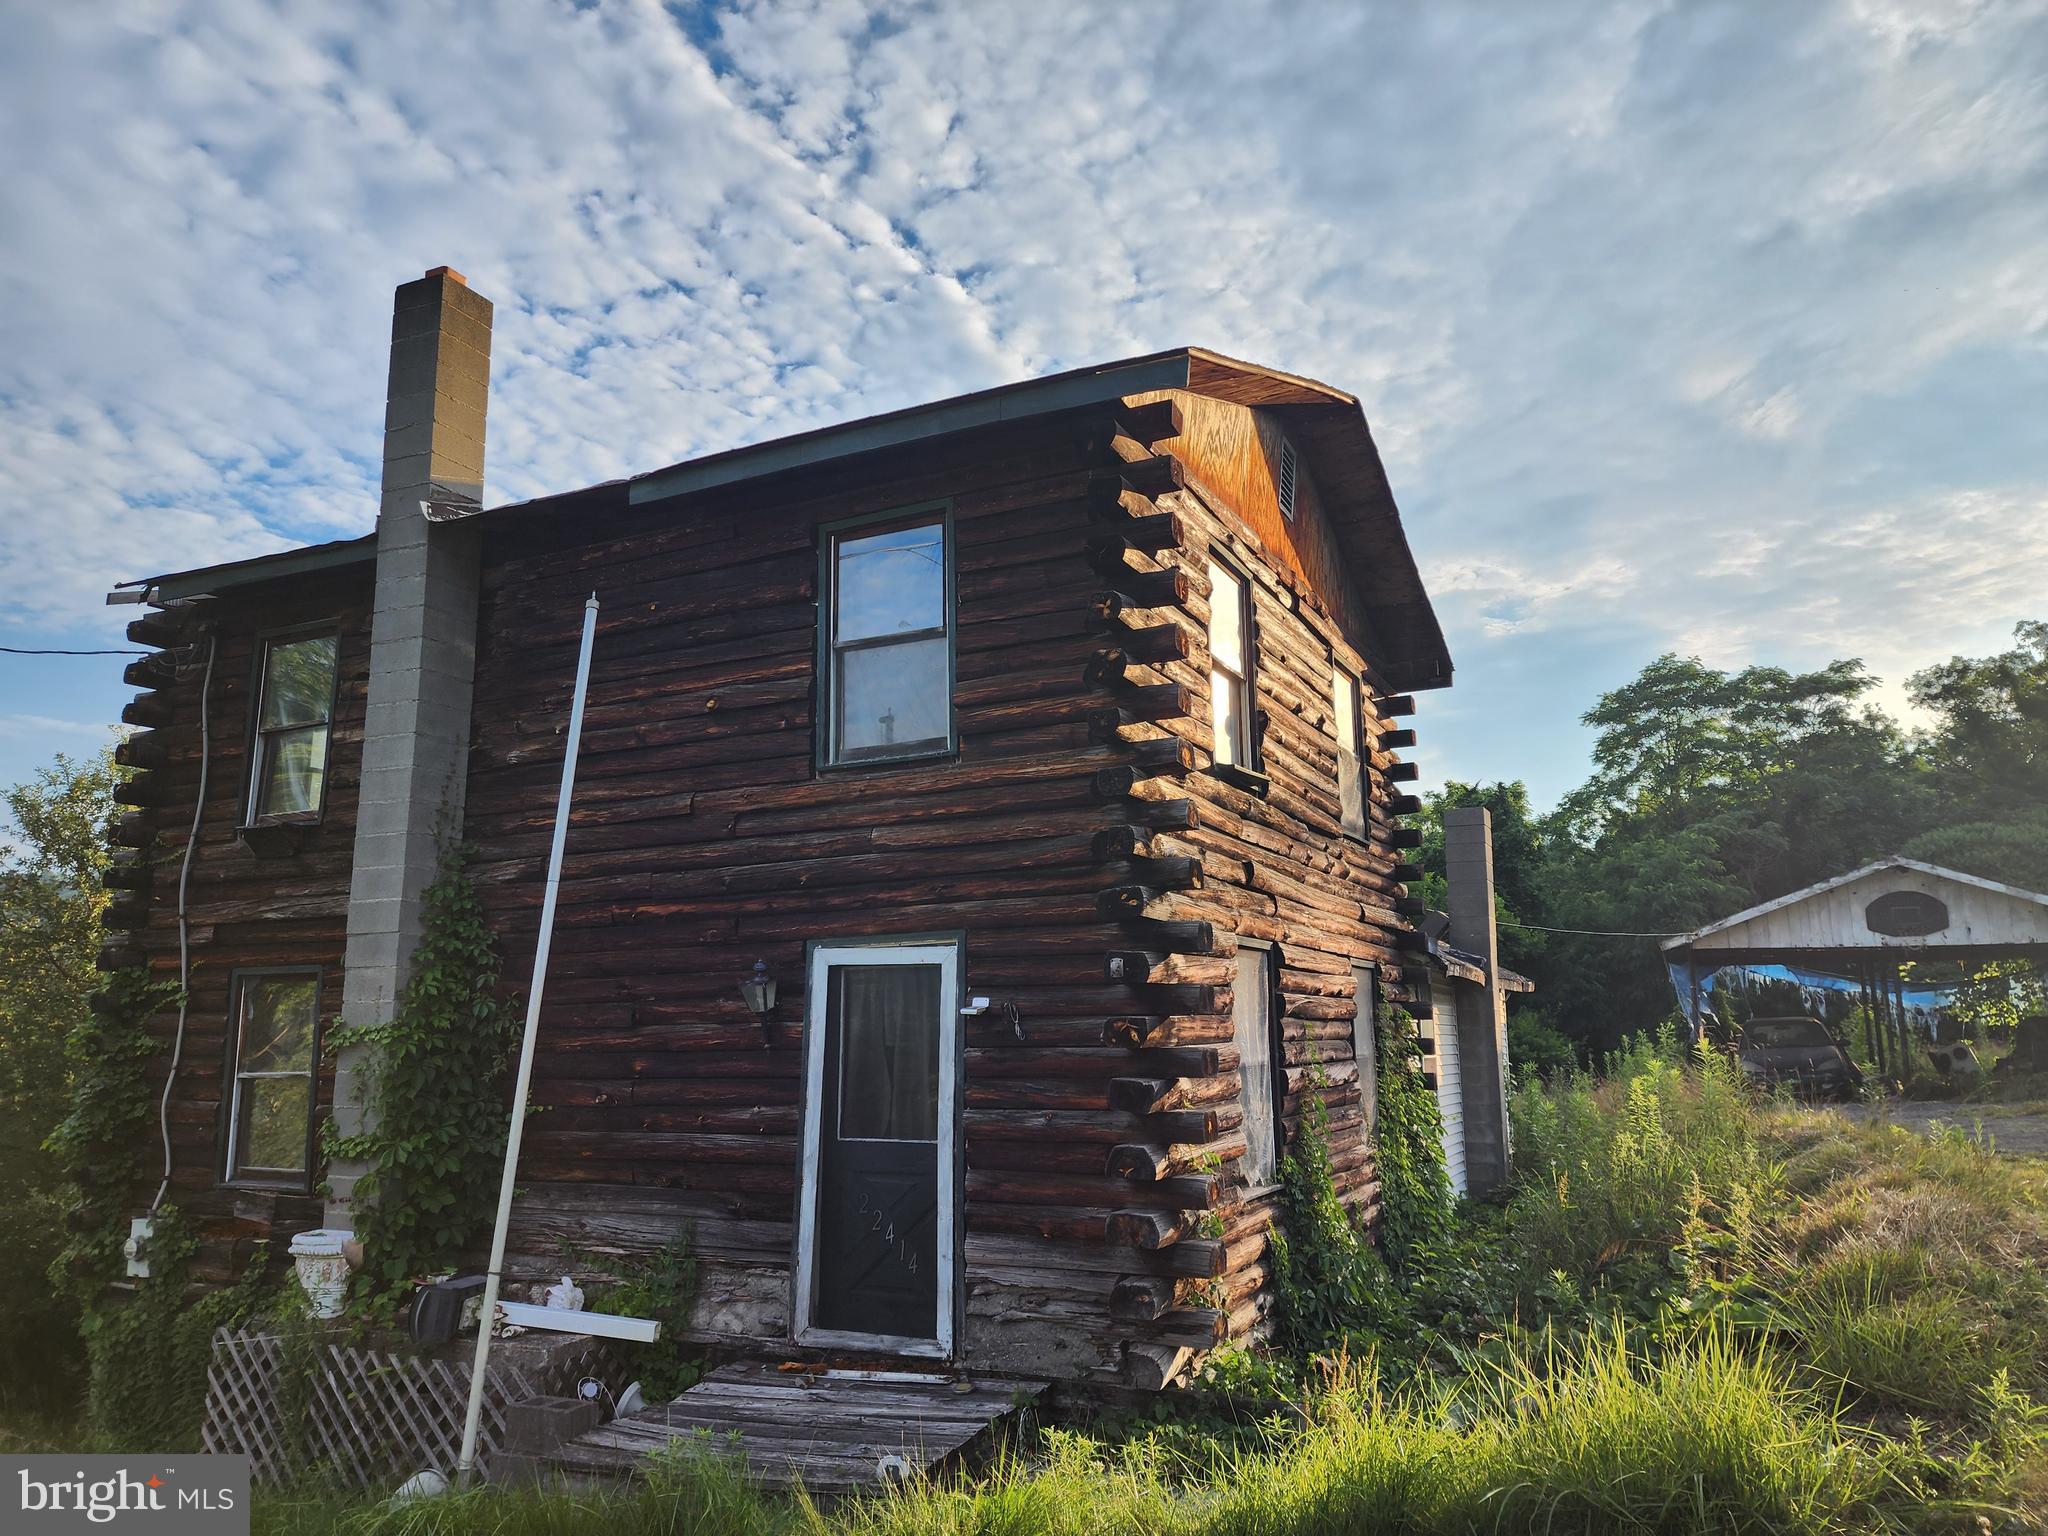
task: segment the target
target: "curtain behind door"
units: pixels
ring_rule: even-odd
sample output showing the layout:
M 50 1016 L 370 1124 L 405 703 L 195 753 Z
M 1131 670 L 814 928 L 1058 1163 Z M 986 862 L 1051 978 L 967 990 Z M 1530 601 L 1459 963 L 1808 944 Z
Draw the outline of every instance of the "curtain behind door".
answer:
M 832 977 L 839 989 L 841 1092 L 838 1133 L 841 1138 L 935 1142 L 938 1128 L 940 970 L 939 966 L 835 966 Z

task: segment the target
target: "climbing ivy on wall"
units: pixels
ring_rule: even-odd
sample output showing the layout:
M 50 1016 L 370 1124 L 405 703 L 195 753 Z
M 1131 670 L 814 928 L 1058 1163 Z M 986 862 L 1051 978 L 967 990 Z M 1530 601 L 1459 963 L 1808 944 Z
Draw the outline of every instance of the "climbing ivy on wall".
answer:
M 1451 1206 L 1451 1189 L 1443 1153 L 1443 1124 L 1436 1096 L 1422 1075 L 1422 1054 L 1414 1022 L 1405 1010 L 1383 1003 L 1378 1016 L 1379 1065 L 1376 1164 L 1381 1186 L 1381 1250 L 1396 1271 L 1404 1269 L 1418 1251 L 1446 1234 Z
M 189 1265 L 197 1242 L 175 1206 L 166 1204 L 155 1213 L 155 1231 L 146 1248 L 151 1274 L 128 1285 L 123 1250 L 129 1196 L 140 1172 L 155 1186 L 155 1164 L 137 1148 L 155 1150 L 154 1099 L 146 1069 L 163 1047 L 146 1028 L 149 1018 L 178 1004 L 180 989 L 138 967 L 114 973 L 66 1044 L 74 1079 L 72 1105 L 47 1142 L 72 1185 L 71 1239 L 50 1271 L 51 1285 L 75 1299 L 87 1357 L 86 1435 L 93 1448 L 120 1451 L 189 1451 L 197 1449 L 213 1331 L 246 1317 L 265 1278 L 267 1253 L 260 1246 L 237 1285 L 193 1300 Z
M 240 1325 L 254 1313 L 270 1284 L 267 1245 L 260 1244 L 234 1285 L 193 1297 L 189 1264 L 198 1244 L 178 1209 L 168 1204 L 158 1210 L 148 1251 L 151 1273 L 126 1293 L 101 1287 L 82 1324 L 88 1359 L 87 1439 L 96 1450 L 188 1452 L 198 1451 L 213 1337 L 219 1327 Z
M 327 1158 L 359 1160 L 366 1168 L 352 1195 L 355 1232 L 364 1245 L 370 1306 L 385 1310 L 409 1295 L 414 1279 L 447 1270 L 477 1238 L 493 1214 L 507 1128 L 506 1074 L 518 1041 L 518 1021 L 500 990 L 500 956 L 467 865 L 468 849 L 456 847 L 422 897 L 422 934 L 413 954 L 410 973 L 391 1020 L 333 1030 L 329 1048 L 366 1047 L 361 1079 L 370 1129 L 344 1137 L 326 1125 Z
M 1282 1221 L 1269 1236 L 1276 1290 L 1276 1343 L 1291 1356 L 1304 1357 L 1341 1345 L 1354 1330 L 1378 1331 L 1387 1322 L 1391 1287 L 1387 1268 L 1353 1220 L 1336 1187 L 1331 1160 L 1323 1072 L 1315 1068 L 1299 1123 L 1280 1166 Z
M 144 967 L 133 967 L 110 975 L 88 1014 L 72 1029 L 65 1045 L 73 1082 L 69 1111 L 45 1143 L 71 1184 L 72 1202 L 67 1221 L 75 1236 L 53 1267 L 51 1281 L 61 1289 L 76 1289 L 85 1305 L 110 1275 L 126 1232 L 122 1208 L 140 1170 L 138 1147 L 154 1142 L 150 1135 L 154 1106 L 146 1068 L 162 1046 L 147 1030 L 147 1021 L 158 1012 L 176 1006 L 181 991 L 174 981 L 152 981 Z

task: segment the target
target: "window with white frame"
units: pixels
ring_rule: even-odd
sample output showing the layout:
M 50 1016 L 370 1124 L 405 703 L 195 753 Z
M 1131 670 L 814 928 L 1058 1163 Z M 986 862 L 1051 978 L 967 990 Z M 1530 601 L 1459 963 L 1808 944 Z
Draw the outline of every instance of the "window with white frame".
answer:
M 338 635 L 329 633 L 275 638 L 264 641 L 247 816 L 251 824 L 267 818 L 317 815 L 322 808 L 335 692 Z
M 832 534 L 828 551 L 828 669 L 823 760 L 835 764 L 925 755 L 948 750 L 952 744 L 951 680 L 953 666 L 946 519 L 935 516 L 894 527 L 861 526 Z
M 1216 764 L 1251 770 L 1257 768 L 1252 696 L 1253 640 L 1249 587 L 1236 572 L 1216 561 L 1209 562 L 1210 597 L 1209 645 L 1211 654 L 1213 753 Z
M 1341 662 L 1333 665 L 1333 729 L 1336 741 L 1337 784 L 1341 826 L 1347 834 L 1363 838 L 1366 833 L 1364 750 L 1359 681 Z
M 1353 1029 L 1353 1044 L 1365 1126 L 1369 1135 L 1377 1129 L 1377 1042 L 1378 974 L 1375 965 L 1359 964 L 1352 967 L 1356 989 L 1356 1010 Z
M 1233 994 L 1233 1040 L 1239 1058 L 1241 1106 L 1247 1147 L 1243 1178 L 1254 1188 L 1270 1184 L 1277 1175 L 1279 1083 L 1276 1074 L 1272 1007 L 1271 950 L 1243 943 L 1237 952 Z
M 304 1186 L 309 1180 L 318 1050 L 321 973 L 316 970 L 241 973 L 234 977 L 228 1035 L 231 1067 L 224 1166 L 227 1181 Z

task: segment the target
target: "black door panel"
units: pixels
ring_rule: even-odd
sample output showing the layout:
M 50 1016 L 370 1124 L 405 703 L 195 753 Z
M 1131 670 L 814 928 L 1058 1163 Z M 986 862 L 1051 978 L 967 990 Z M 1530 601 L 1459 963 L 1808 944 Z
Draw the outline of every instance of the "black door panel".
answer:
M 938 1102 L 941 971 L 936 965 L 834 965 L 829 969 L 821 1098 L 814 1321 L 822 1328 L 923 1340 L 937 1337 L 938 1261 Z

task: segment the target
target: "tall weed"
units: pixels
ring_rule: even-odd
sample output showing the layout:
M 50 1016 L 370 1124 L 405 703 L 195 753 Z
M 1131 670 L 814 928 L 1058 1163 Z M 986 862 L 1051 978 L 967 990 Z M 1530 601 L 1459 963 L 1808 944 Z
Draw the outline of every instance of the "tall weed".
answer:
M 1779 1177 L 1762 1156 L 1747 1092 L 1729 1061 L 1715 1052 L 1689 1053 L 1668 1026 L 1660 1035 L 1632 1039 L 1608 1064 L 1604 1078 L 1574 1072 L 1547 1087 L 1524 1081 L 1510 1103 L 1520 1174 L 1509 1208 L 1509 1232 L 1527 1300 L 1560 1275 L 1590 1296 L 1617 1278 L 1646 1285 L 1670 1275 L 1672 1255 L 1701 1210 L 1750 1204 Z

